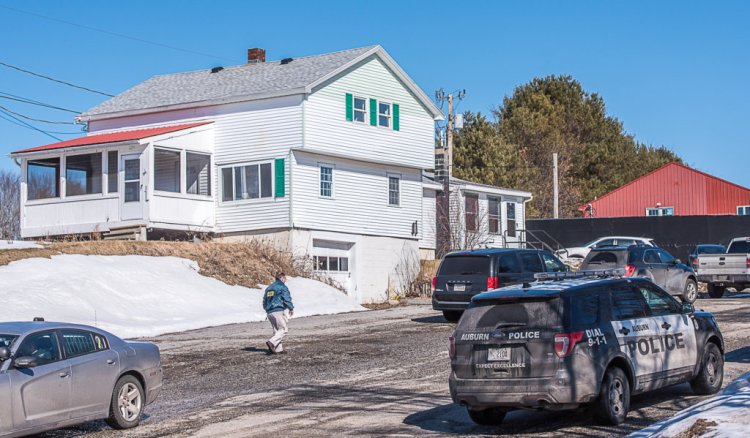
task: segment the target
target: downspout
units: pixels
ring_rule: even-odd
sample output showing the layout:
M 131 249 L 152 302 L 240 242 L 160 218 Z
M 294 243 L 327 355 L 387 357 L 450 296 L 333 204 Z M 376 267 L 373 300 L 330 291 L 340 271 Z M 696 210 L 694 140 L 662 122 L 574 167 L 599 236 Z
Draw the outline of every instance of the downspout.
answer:
M 526 233 L 527 211 L 526 204 L 532 201 L 534 198 L 532 193 L 529 198 L 523 202 L 523 215 L 524 219 L 523 230 L 524 235 L 523 240 L 525 241 L 527 237 Z

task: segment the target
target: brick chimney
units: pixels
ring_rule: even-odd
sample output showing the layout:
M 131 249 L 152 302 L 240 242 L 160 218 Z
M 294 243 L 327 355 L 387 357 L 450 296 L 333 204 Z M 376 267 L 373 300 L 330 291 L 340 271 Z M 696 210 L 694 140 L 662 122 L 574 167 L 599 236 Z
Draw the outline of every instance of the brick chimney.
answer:
M 249 48 L 247 57 L 248 59 L 248 64 L 264 63 L 266 60 L 266 51 L 261 48 Z

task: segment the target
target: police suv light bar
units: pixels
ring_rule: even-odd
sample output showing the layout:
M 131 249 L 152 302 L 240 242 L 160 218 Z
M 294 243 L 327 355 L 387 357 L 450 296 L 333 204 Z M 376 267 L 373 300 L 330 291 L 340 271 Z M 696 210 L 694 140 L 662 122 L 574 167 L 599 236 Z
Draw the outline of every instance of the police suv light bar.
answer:
M 590 277 L 623 277 L 627 271 L 623 268 L 618 268 L 616 269 L 594 270 L 586 270 L 574 272 L 557 272 L 537 273 L 533 276 L 537 281 L 552 280 L 556 280 L 577 278 Z

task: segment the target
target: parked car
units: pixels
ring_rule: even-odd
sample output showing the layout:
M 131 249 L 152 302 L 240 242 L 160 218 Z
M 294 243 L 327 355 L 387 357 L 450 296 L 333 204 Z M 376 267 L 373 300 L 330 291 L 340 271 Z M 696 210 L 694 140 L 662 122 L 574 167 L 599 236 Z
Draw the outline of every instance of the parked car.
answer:
M 683 302 L 693 303 L 698 298 L 697 277 L 694 270 L 677 259 L 664 249 L 654 247 L 633 245 L 628 247 L 598 248 L 591 251 L 581 265 L 580 270 L 591 270 L 625 268 L 625 277 L 645 277 L 673 295 L 680 296 Z
M 694 246 L 689 255 L 689 264 L 697 273 L 699 265 L 698 259 L 701 254 L 722 254 L 726 252 L 726 248 L 722 245 L 714 244 L 701 244 Z
M 534 274 L 541 272 L 563 272 L 569 269 L 549 251 L 532 249 L 483 249 L 476 250 L 453 252 L 444 257 L 433 280 L 432 307 L 436 310 L 441 310 L 448 321 L 454 322 L 458 320 L 473 296 L 480 292 L 505 286 L 534 280 Z
M 628 413 L 631 396 L 688 381 L 696 394 L 714 394 L 722 387 L 725 341 L 711 313 L 695 311 L 691 303 L 681 304 L 652 282 L 639 278 L 588 278 L 542 282 L 508 287 L 476 295 L 449 339 L 451 366 L 449 385 L 452 400 L 465 406 L 471 419 L 478 424 L 490 425 L 499 424 L 509 410 L 521 408 L 559 410 L 588 406 L 600 421 L 610 424 L 622 424 Z
M 138 425 L 145 406 L 156 400 L 162 386 L 162 373 L 159 349 L 155 344 L 143 342 L 126 342 L 107 332 L 93 327 L 71 324 L 36 321 L 0 323 L 0 436 L 7 437 L 26 435 L 99 419 L 106 419 L 111 426 L 118 429 L 132 428 Z
M 699 256 L 699 281 L 707 283 L 708 294 L 713 298 L 721 298 L 728 286 L 740 291 L 750 286 L 750 237 L 734 238 L 730 243 L 725 254 L 707 254 Z
M 594 240 L 583 245 L 584 246 L 566 248 L 556 251 L 555 254 L 562 259 L 571 258 L 584 259 L 593 248 L 600 248 L 620 246 L 625 247 L 633 245 L 640 245 L 656 247 L 655 241 L 651 238 L 624 236 L 606 236 Z

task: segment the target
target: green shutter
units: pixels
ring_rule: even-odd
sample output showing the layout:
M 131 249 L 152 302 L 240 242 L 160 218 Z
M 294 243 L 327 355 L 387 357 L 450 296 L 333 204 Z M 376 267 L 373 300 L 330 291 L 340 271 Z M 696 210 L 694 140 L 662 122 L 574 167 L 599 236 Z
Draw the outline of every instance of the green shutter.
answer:
M 372 98 L 369 100 L 370 106 L 370 124 L 373 126 L 377 126 L 377 100 Z
M 399 105 L 394 103 L 392 106 L 393 126 L 393 130 L 395 131 L 400 131 Z
M 349 121 L 353 121 L 353 95 L 349 93 L 346 93 L 346 120 Z
M 283 158 L 275 159 L 275 197 L 285 197 L 285 161 Z

